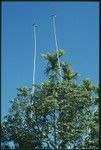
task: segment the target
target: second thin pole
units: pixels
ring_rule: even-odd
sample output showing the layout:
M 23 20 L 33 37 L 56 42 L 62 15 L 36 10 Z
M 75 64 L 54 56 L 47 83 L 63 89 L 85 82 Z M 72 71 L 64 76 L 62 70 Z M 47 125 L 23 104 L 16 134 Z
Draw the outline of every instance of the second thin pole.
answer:
M 33 24 L 34 30 L 34 49 L 35 51 L 34 56 L 34 60 L 33 73 L 33 80 L 32 91 L 32 95 L 34 93 L 35 87 L 34 86 L 35 82 L 35 78 L 36 64 L 36 29 L 37 25 L 35 23 Z

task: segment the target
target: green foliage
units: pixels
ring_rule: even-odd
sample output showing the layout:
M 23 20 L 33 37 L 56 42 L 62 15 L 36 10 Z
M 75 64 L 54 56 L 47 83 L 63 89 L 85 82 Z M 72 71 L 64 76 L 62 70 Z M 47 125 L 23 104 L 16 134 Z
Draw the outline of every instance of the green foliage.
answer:
M 51 81 L 55 82 L 55 80 L 56 80 L 59 73 L 58 72 L 59 68 L 58 59 L 59 58 L 64 55 L 64 51 L 60 49 L 58 50 L 57 51 L 55 54 L 46 53 L 48 54 L 43 54 L 42 57 L 48 61 L 47 66 L 45 70 L 45 74 L 48 75 L 50 75 L 49 78 Z
M 59 57 L 63 56 L 63 52 L 64 51 L 60 50 L 54 54 L 46 54 L 42 56 L 48 61 L 47 71 L 49 79 L 43 83 L 35 86 L 35 91 L 33 95 L 31 93 L 31 88 L 26 87 L 18 88 L 17 91 L 17 96 L 11 102 L 11 107 L 8 114 L 2 123 L 2 146 L 6 145 L 13 140 L 15 148 L 22 149 L 28 148 L 33 149 L 81 149 L 99 149 L 98 138 L 99 132 L 98 119 L 99 121 L 98 114 L 98 103 L 99 99 L 98 94 L 99 90 L 98 86 L 94 86 L 91 82 L 90 79 L 86 79 L 82 80 L 82 82 L 78 84 L 77 81 L 78 73 L 74 72 L 70 64 L 65 63 L 61 63 L 62 75 L 62 82 L 57 79 L 59 68 L 57 58 L 57 53 Z
M 72 79 L 75 79 L 79 74 L 74 72 L 71 67 L 70 64 L 65 63 L 61 63 L 62 68 L 63 72 L 63 78 L 64 80 L 68 80 L 68 81 Z

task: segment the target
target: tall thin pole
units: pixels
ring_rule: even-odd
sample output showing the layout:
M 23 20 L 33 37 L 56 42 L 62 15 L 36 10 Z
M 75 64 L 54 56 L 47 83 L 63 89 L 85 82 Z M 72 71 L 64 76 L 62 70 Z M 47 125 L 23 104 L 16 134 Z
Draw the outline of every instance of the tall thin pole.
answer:
M 35 23 L 32 25 L 34 28 L 34 61 L 33 72 L 33 76 L 32 85 L 32 89 L 31 94 L 33 95 L 35 88 L 34 86 L 35 82 L 35 78 L 36 64 L 36 29 L 37 25 Z M 32 119 L 33 112 L 31 110 L 30 116 Z M 31 104 L 33 104 L 32 100 L 30 103 Z
M 58 52 L 58 48 L 59 50 L 57 41 L 56 28 L 56 20 L 55 22 L 56 15 L 52 15 L 53 23 L 54 35 L 55 41 L 56 51 Z M 61 71 L 60 62 L 59 58 L 58 53 L 57 53 L 57 56 L 59 68 L 60 79 L 62 82 L 62 75 Z
M 35 82 L 35 78 L 36 64 L 36 29 L 37 25 L 35 23 L 33 24 L 34 30 L 34 52 L 35 50 L 34 56 L 34 60 L 33 73 L 33 80 L 32 93 L 33 95 L 35 88 L 34 86 Z
M 56 15 L 51 15 L 53 23 L 53 27 L 54 33 L 55 44 L 57 55 L 57 57 L 59 68 L 60 81 L 62 81 L 62 75 L 61 71 L 60 62 L 58 54 L 58 50 L 59 50 L 57 39 L 56 30 L 56 22 L 55 21 Z M 57 136 L 56 132 L 57 120 L 56 109 L 57 103 L 55 99 L 55 103 L 54 116 L 54 140 L 56 148 L 57 150 Z M 54 91 L 55 93 L 55 88 Z

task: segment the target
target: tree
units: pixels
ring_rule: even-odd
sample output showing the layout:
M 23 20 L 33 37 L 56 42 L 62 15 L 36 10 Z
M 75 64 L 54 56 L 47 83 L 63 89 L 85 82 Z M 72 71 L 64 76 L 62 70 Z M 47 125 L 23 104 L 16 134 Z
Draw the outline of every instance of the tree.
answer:
M 48 62 L 47 68 L 45 70 L 48 76 L 48 80 L 43 83 L 39 85 L 35 85 L 35 91 L 33 95 L 31 93 L 31 88 L 26 87 L 18 88 L 17 91 L 17 96 L 11 102 L 11 107 L 7 115 L 2 123 L 2 145 L 9 144 L 10 141 L 13 141 L 15 146 L 20 149 L 24 148 L 37 149 L 72 149 L 70 148 L 77 149 L 85 149 L 83 148 L 92 149 L 98 149 L 99 145 L 99 140 L 98 136 L 99 131 L 98 120 L 98 102 L 99 98 L 98 95 L 99 91 L 98 86 L 93 85 L 89 79 L 83 79 L 80 84 L 77 81 L 78 73 L 73 70 L 70 64 L 64 63 L 60 63 L 61 68 L 62 72 L 62 81 L 58 80 L 59 72 L 59 68 L 57 58 L 57 52 L 60 58 L 63 54 L 63 50 L 59 50 L 54 54 L 44 54 L 43 56 Z

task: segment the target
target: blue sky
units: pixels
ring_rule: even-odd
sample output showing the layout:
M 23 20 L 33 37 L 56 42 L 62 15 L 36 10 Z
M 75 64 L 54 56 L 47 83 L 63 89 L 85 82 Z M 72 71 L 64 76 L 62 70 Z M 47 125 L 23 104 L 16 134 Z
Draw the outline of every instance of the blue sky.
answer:
M 9 106 L 10 108 L 9 100 L 13 99 L 16 95 L 16 88 L 23 86 L 31 87 L 32 83 L 33 60 L 34 56 L 34 50 L 33 29 L 32 25 L 34 21 L 38 24 L 37 31 L 37 46 L 36 79 L 36 83 L 40 83 L 46 80 L 43 70 L 44 70 L 46 63 L 41 56 L 42 53 L 51 52 L 55 52 L 55 46 L 53 32 L 52 20 L 50 17 L 50 15 L 55 13 L 57 15 L 56 19 L 56 23 L 57 37 L 59 48 L 64 49 L 65 51 L 65 55 L 62 60 L 68 62 L 72 64 L 73 69 L 81 74 L 81 79 L 84 79 L 86 77 L 90 78 L 93 83 L 97 84 L 99 80 L 99 2 L 60 2 L 2 2 L 2 101 L 1 99 L 2 107 L 2 117 L 7 113 Z

